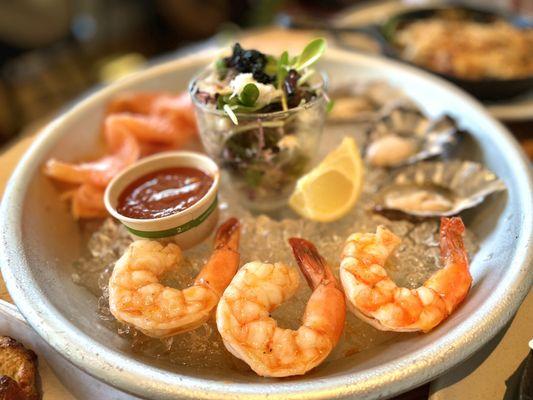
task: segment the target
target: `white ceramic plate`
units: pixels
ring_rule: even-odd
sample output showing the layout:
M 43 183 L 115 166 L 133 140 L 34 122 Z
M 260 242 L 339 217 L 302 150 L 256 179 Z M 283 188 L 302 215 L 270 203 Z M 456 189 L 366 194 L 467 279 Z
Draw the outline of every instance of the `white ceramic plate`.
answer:
M 203 52 L 148 69 L 102 90 L 84 100 L 49 125 L 18 166 L 6 190 L 1 209 L 1 234 L 2 242 L 0 260 L 9 290 L 22 314 L 45 341 L 82 369 L 112 385 L 149 398 L 239 399 L 246 398 L 293 399 L 341 398 L 383 398 L 427 382 L 468 357 L 493 336 L 511 318 L 533 281 L 531 258 L 533 191 L 528 163 L 516 142 L 500 123 L 491 118 L 480 104 L 452 85 L 419 70 L 383 59 L 330 49 L 321 65 L 329 74 L 333 84 L 346 80 L 384 79 L 401 88 L 417 101 L 431 115 L 449 113 L 457 119 L 462 127 L 472 132 L 462 147 L 465 157 L 483 162 L 506 182 L 509 192 L 492 196 L 480 207 L 463 215 L 467 224 L 478 236 L 481 246 L 471 265 L 474 285 L 465 303 L 438 328 L 426 335 L 405 335 L 401 341 L 385 345 L 335 362 L 325 363 L 305 376 L 282 380 L 272 380 L 233 371 L 211 369 L 198 372 L 177 365 L 170 371 L 162 368 L 153 360 L 134 358 L 128 350 L 128 342 L 98 323 L 95 297 L 71 281 L 72 263 L 85 248 L 77 227 L 51 182 L 41 175 L 41 165 L 50 156 L 72 159 L 81 158 L 97 146 L 100 123 L 106 104 L 113 95 L 126 90 L 184 90 L 193 74 L 213 57 L 214 52 Z

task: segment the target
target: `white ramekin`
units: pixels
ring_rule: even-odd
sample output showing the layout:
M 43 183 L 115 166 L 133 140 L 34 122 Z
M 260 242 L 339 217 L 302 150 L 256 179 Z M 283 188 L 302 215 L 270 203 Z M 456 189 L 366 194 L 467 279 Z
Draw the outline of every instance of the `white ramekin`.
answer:
M 217 198 L 220 174 L 218 167 L 214 161 L 205 155 L 199 153 L 184 151 L 174 151 L 162 153 L 146 158 L 132 165 L 113 178 L 107 187 L 104 197 L 105 206 L 110 214 L 124 224 L 134 239 L 154 239 L 167 242 L 172 241 L 176 243 L 182 248 L 189 248 L 205 239 L 215 228 L 218 218 L 218 205 Z M 116 208 L 119 195 L 133 181 L 149 173 L 162 169 L 175 167 L 191 167 L 199 169 L 214 178 L 213 183 L 204 197 L 187 209 L 165 217 L 149 219 L 140 219 L 127 217 L 119 213 Z

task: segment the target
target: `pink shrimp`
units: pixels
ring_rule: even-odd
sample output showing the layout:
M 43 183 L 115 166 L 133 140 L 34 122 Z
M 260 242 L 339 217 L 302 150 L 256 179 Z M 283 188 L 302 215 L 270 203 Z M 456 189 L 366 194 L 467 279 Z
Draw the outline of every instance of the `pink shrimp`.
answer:
M 465 298 L 471 285 L 472 279 L 469 270 L 468 261 L 462 238 L 464 226 L 460 218 L 441 218 L 440 240 L 441 259 L 444 267 L 435 273 L 421 286 L 415 289 L 400 288 L 390 279 L 384 267 L 386 260 L 401 240 L 383 226 L 378 227 L 376 234 L 368 233 L 355 233 L 348 238 L 341 257 L 340 276 L 351 309 L 359 317 L 378 329 L 405 332 L 422 330 L 426 332 L 432 329 L 448 317 Z
M 71 204 L 71 213 L 75 219 L 86 218 L 99 218 L 104 217 L 107 213 L 103 201 L 103 194 L 104 190 L 103 188 L 88 184 L 82 184 L 76 189 L 70 192 Z
M 180 148 L 187 144 L 196 135 L 197 129 L 192 104 L 187 93 L 178 95 L 164 94 L 153 92 L 141 92 L 121 95 L 110 103 L 103 125 L 103 132 L 110 154 L 90 162 L 70 163 L 51 158 L 44 167 L 44 173 L 53 179 L 70 184 L 79 185 L 77 189 L 70 190 L 63 198 L 71 200 L 73 215 L 78 218 L 89 218 L 105 215 L 101 196 L 106 186 L 117 173 L 143 156 L 158 152 Z
M 174 142 L 179 133 L 176 132 L 176 127 L 171 124 L 166 120 L 156 116 L 137 115 L 125 113 L 109 115 L 106 119 L 106 125 L 110 127 L 120 126 L 126 129 L 130 132 L 141 142 L 150 142 L 168 144 Z
M 111 313 L 119 320 L 131 324 L 150 337 L 161 338 L 171 336 L 197 328 L 210 318 L 225 288 L 229 285 L 239 266 L 239 254 L 240 226 L 237 219 L 231 218 L 219 227 L 215 239 L 213 252 L 192 285 L 182 290 L 166 286 L 159 280 L 168 272 L 178 267 L 182 258 L 181 249 L 174 243 L 163 244 L 152 240 L 139 240 L 132 243 L 120 259 L 116 262 L 109 284 L 109 301 Z
M 147 115 L 151 114 L 154 102 L 157 98 L 168 95 L 156 92 L 128 92 L 126 93 L 121 93 L 111 100 L 107 108 L 107 115 L 118 113 L 127 113 Z
M 139 143 L 130 133 L 123 129 L 106 129 L 106 137 L 112 154 L 100 158 L 92 162 L 72 163 L 63 162 L 53 158 L 47 161 L 44 168 L 44 173 L 49 176 L 57 180 L 68 183 L 79 184 L 85 183 L 101 187 L 105 187 L 109 182 L 120 170 L 136 161 L 139 157 L 140 153 Z
M 217 307 L 216 322 L 226 348 L 234 355 L 243 360 L 260 376 L 273 377 L 284 377 L 303 374 L 321 364 L 337 344 L 343 331 L 346 313 L 344 295 L 324 258 L 319 253 L 313 244 L 301 238 L 290 238 L 289 242 L 299 266 L 313 292 L 308 301 L 302 320 L 302 325 L 296 330 L 281 328 L 270 314 L 273 310 L 293 296 L 299 286 L 299 276 L 297 270 L 282 263 L 265 263 L 258 261 L 248 263 L 239 270 L 225 291 Z
M 174 123 L 174 124 L 182 129 L 182 135 L 186 132 L 190 135 L 196 134 L 197 130 L 196 117 L 195 119 L 194 108 L 190 96 L 186 93 L 176 96 L 161 96 L 154 104 L 153 110 L 154 114 L 165 118 Z
M 165 121 L 172 129 L 174 133 L 173 138 L 175 142 L 183 142 L 189 139 L 196 134 L 197 130 L 193 106 L 188 93 L 183 93 L 178 95 L 164 94 L 152 92 L 139 92 L 122 94 L 113 101 L 108 108 L 108 114 L 130 114 L 159 117 L 161 121 Z M 150 141 L 160 141 L 161 137 L 157 135 L 151 138 L 149 134 L 145 138 Z M 164 135 L 163 139 L 164 143 L 172 142 L 169 138 L 170 135 Z
M 125 113 L 120 114 L 115 114 L 111 115 L 106 118 L 106 124 L 110 126 L 122 126 L 136 137 L 140 143 L 161 144 L 174 148 L 178 148 L 184 145 L 191 137 L 192 130 L 188 127 L 184 128 L 178 124 L 174 123 L 167 119 L 157 116 L 134 115 Z

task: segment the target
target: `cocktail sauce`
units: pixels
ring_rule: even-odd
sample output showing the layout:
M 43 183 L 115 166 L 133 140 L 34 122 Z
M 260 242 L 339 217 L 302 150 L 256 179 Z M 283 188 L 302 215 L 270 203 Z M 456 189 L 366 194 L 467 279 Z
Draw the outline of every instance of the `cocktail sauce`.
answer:
M 191 167 L 175 167 L 155 171 L 138 178 L 126 187 L 118 198 L 117 211 L 124 216 L 139 219 L 148 219 L 165 217 L 187 209 L 200 200 L 206 194 L 213 183 L 213 178 L 202 171 Z

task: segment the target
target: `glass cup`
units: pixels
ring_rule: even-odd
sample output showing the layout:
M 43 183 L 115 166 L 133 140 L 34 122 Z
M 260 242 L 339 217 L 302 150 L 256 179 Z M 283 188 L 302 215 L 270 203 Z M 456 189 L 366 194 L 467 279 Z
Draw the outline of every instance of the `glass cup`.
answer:
M 293 190 L 296 181 L 309 170 L 318 148 L 326 117 L 327 100 L 325 92 L 325 79 L 319 74 L 315 74 L 318 83 L 312 85 L 318 88 L 316 97 L 301 106 L 284 111 L 261 113 L 236 113 L 238 125 L 234 124 L 227 115 L 210 104 L 206 104 L 195 96 L 196 82 L 204 76 L 205 72 L 191 81 L 190 92 L 195 109 L 201 140 L 209 156 L 215 160 L 223 173 L 223 186 L 238 196 L 240 202 L 251 210 L 260 211 L 273 211 L 284 206 Z

